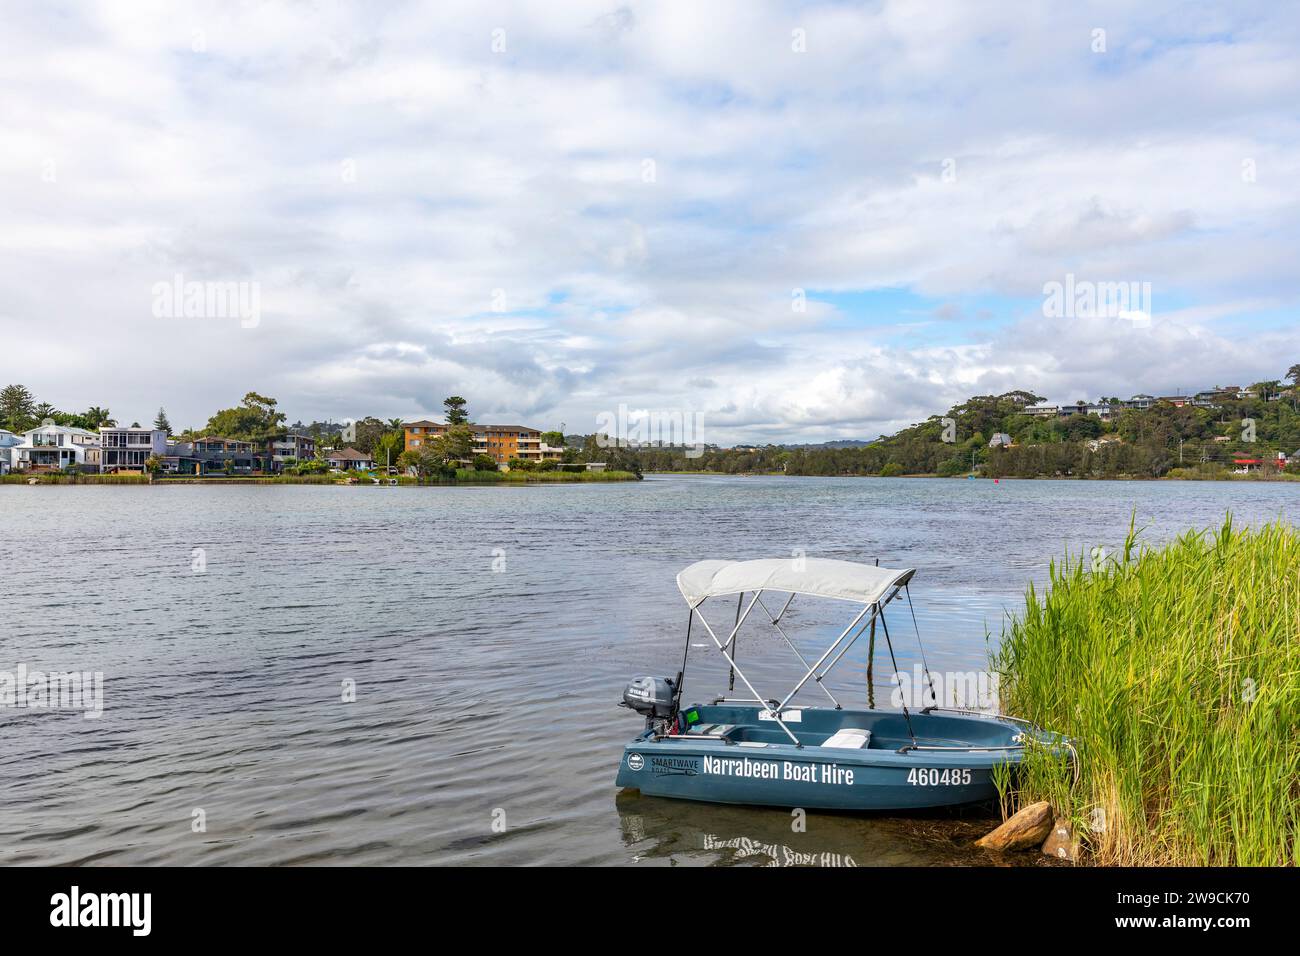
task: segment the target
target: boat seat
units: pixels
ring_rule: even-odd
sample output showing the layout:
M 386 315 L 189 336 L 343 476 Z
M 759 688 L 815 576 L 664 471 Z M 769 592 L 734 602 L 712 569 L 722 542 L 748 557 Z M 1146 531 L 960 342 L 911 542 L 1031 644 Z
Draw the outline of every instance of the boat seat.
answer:
M 820 745 L 829 748 L 856 749 L 863 749 L 867 747 L 871 737 L 870 730 L 851 728 L 842 728 Z
M 704 735 L 725 735 L 729 732 L 734 729 L 735 725 L 729 724 L 696 724 L 689 728 L 688 733 Z

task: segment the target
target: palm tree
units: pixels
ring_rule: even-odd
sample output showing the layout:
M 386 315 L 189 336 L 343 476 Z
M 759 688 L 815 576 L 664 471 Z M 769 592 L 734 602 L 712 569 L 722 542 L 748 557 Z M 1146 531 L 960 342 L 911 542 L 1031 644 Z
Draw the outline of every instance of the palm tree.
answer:
M 43 421 L 47 419 L 51 419 L 58 413 L 56 408 L 51 404 L 47 402 L 42 402 L 36 406 L 33 413 L 38 421 Z
M 109 409 L 96 406 L 91 406 L 85 413 L 85 418 L 90 424 L 90 429 L 95 430 L 102 426 L 107 426 L 112 427 L 116 425 L 116 421 L 111 415 Z

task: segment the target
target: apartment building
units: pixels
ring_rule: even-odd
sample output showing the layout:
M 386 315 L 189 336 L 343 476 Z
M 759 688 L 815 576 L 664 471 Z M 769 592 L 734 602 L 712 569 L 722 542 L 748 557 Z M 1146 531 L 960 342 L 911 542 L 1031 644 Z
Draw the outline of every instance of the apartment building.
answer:
M 489 455 L 501 466 L 513 459 L 530 461 L 559 460 L 563 457 L 563 448 L 553 448 L 542 441 L 540 430 L 516 424 L 495 424 L 483 425 L 467 423 L 473 435 L 472 455 Z M 449 427 L 446 423 L 423 419 L 403 424 L 406 450 L 418 451 L 431 440 L 446 433 Z

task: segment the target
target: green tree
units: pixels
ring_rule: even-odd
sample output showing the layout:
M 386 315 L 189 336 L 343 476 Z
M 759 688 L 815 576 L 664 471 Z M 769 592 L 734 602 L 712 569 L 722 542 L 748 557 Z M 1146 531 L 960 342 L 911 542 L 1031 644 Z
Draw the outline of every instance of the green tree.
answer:
M 444 400 L 445 416 L 447 424 L 452 426 L 465 424 L 469 421 L 466 409 L 467 401 L 459 396 L 450 396 Z
M 403 453 L 404 447 L 404 433 L 400 431 L 386 431 L 375 441 L 370 452 L 377 467 L 383 467 L 397 464 L 398 460 Z
M 0 393 L 0 426 L 14 432 L 22 432 L 30 429 L 35 422 L 35 404 L 33 394 L 21 384 L 7 385 Z
M 86 427 L 91 430 L 96 430 L 101 427 L 112 427 L 116 425 L 116 420 L 113 418 L 109 409 L 96 406 L 91 406 L 83 415 L 85 419 L 88 423 Z
M 436 455 L 448 463 L 460 460 L 467 460 L 472 457 L 474 438 L 472 430 L 465 424 L 452 425 L 443 435 L 436 436 L 427 446 Z
M 210 434 L 250 441 L 262 441 L 268 433 L 282 433 L 286 416 L 277 410 L 277 400 L 249 391 L 237 407 L 220 410 L 209 419 L 205 429 Z
M 283 412 L 278 411 L 276 399 L 250 391 L 243 398 L 240 405 L 233 408 L 220 410 L 209 419 L 206 428 L 208 434 L 248 441 L 262 448 L 265 462 L 269 465 L 273 458 L 273 443 L 284 437 L 286 416 Z
M 153 423 L 154 429 L 162 430 L 170 437 L 172 428 L 163 407 L 161 406 Z
M 542 433 L 541 438 L 543 442 L 551 447 L 560 448 L 565 446 L 565 441 L 563 433 L 559 431 L 548 431 Z
M 52 419 L 59 414 L 57 409 L 50 403 L 44 402 L 37 405 L 32 413 L 38 421 L 43 421 L 47 419 Z
M 373 453 L 379 440 L 388 430 L 387 424 L 374 416 L 367 416 L 355 422 L 355 439 L 353 445 L 357 450 L 368 453 Z
M 406 450 L 398 458 L 396 463 L 402 471 L 407 472 L 414 470 L 418 473 L 422 456 L 417 450 Z

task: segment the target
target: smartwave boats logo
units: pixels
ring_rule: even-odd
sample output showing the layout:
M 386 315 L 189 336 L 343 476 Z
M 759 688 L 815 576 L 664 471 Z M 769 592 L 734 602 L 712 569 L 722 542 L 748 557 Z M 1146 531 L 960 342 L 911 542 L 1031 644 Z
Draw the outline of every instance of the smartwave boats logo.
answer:
M 134 936 L 148 936 L 151 931 L 151 893 L 82 893 L 77 885 L 73 885 L 68 893 L 56 893 L 51 898 L 50 924 L 54 927 L 66 928 L 89 927 L 130 927 Z

